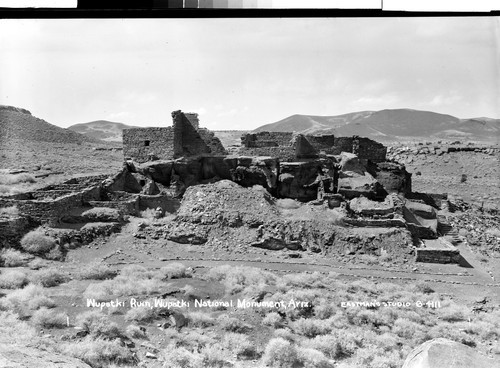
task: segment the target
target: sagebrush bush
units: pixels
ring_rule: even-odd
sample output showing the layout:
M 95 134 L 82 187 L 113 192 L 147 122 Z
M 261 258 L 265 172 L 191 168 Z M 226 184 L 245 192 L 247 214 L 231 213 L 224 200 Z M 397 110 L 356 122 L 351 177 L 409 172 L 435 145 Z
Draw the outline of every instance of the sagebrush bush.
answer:
M 78 274 L 78 279 L 87 279 L 100 280 L 111 279 L 115 277 L 118 273 L 118 272 L 114 270 L 108 265 L 99 261 L 95 261 L 89 264 L 88 264 L 81 269 Z
M 188 324 L 193 327 L 205 328 L 211 326 L 215 325 L 215 319 L 208 314 L 203 312 L 191 312 L 187 314 Z
M 254 359 L 260 354 L 257 350 L 256 344 L 250 340 L 248 336 L 244 334 L 234 333 L 226 333 L 223 338 L 222 343 L 223 348 L 228 350 L 238 358 L 250 359 Z
M 249 288 L 248 292 L 254 291 L 256 286 L 261 286 L 263 287 L 275 284 L 277 277 L 273 273 L 257 268 L 241 266 L 236 266 L 222 265 L 210 269 L 206 276 L 209 280 L 220 281 L 224 284 L 228 293 L 233 294 L 244 291 Z
M 159 270 L 160 274 L 169 279 L 173 279 L 189 277 L 191 276 L 187 270 L 188 270 L 186 266 L 181 263 L 171 263 L 165 266 L 164 266 Z
M 297 320 L 290 323 L 290 326 L 295 333 L 301 335 L 311 338 L 319 335 L 323 335 L 329 333 L 331 329 L 329 325 L 324 323 L 325 322 L 321 320 L 309 319 L 302 318 Z
M 44 254 L 48 252 L 54 248 L 56 244 L 55 239 L 46 235 L 40 228 L 35 230 L 31 231 L 24 235 L 20 242 L 22 248 L 26 251 L 33 254 Z
M 263 318 L 262 323 L 265 325 L 271 326 L 275 328 L 280 326 L 283 320 L 283 319 L 280 314 L 279 314 L 275 312 L 270 312 Z
M 72 343 L 67 343 L 62 345 L 61 350 L 64 354 L 72 356 L 81 360 L 88 364 L 94 368 L 102 368 L 107 367 L 111 364 L 116 364 L 120 365 L 130 363 L 136 363 L 133 353 L 126 347 L 122 346 L 119 339 L 107 340 L 100 338 L 87 337 L 81 341 Z
M 79 327 L 88 332 L 92 336 L 96 338 L 111 339 L 117 338 L 123 336 L 122 332 L 116 323 L 110 321 L 108 317 L 100 311 L 96 310 L 92 310 L 83 313 L 77 316 L 75 324 Z
M 167 348 L 162 351 L 162 356 L 164 363 L 162 368 L 202 368 L 201 364 L 202 358 L 199 353 L 195 353 L 183 347 L 178 347 L 171 343 Z
M 335 368 L 334 362 L 326 357 L 323 353 L 315 349 L 311 348 L 305 348 L 299 347 L 297 350 L 298 355 L 298 359 L 302 364 L 303 368 Z
M 274 338 L 269 341 L 265 349 L 262 359 L 263 364 L 275 368 L 288 368 L 292 367 L 296 364 L 300 363 L 298 356 L 296 347 L 293 344 L 286 340 L 278 337 L 279 338 Z
M 30 311 L 38 309 L 42 307 L 50 308 L 55 306 L 55 302 L 46 296 L 44 288 L 38 285 L 30 284 L 25 287 L 26 288 L 15 290 L 3 298 L 0 299 L 0 309 L 7 310 L 17 313 L 21 316 L 25 316 L 30 314 Z
M 132 308 L 128 310 L 124 317 L 126 321 L 136 321 L 149 322 L 157 318 L 157 310 L 155 309 L 150 308 L 146 306 L 140 306 L 142 307 Z
M 23 321 L 19 320 L 18 315 L 11 312 L 0 311 L 0 344 L 23 344 L 27 342 L 34 343 L 38 342 L 39 338 L 37 332 L 34 327 Z
M 40 328 L 62 328 L 67 326 L 67 315 L 64 313 L 59 313 L 52 309 L 48 309 L 43 307 L 34 312 L 31 318 L 31 322 L 36 326 Z
M 228 316 L 229 315 L 222 315 L 217 318 L 217 325 L 222 329 L 226 331 L 233 332 L 245 332 L 248 328 L 240 319 Z
M 9 289 L 16 289 L 21 288 L 27 284 L 28 284 L 28 277 L 24 272 L 16 270 L 8 270 L 0 273 L 0 288 Z
M 140 326 L 131 324 L 132 325 L 128 325 L 126 329 L 126 334 L 131 337 L 133 338 L 137 338 L 142 339 L 146 338 L 146 333 Z
M 0 254 L 0 265 L 2 265 L 5 267 L 14 267 L 25 266 L 28 262 L 27 258 L 20 252 L 16 250 L 10 248 L 5 250 Z
M 43 285 L 41 286 L 45 287 L 54 287 L 66 282 L 70 279 L 66 274 L 59 270 L 55 268 L 47 268 L 38 271 L 32 274 L 30 278 L 31 283 Z
M 218 344 L 214 344 L 212 345 L 208 345 L 201 349 L 200 356 L 201 354 L 201 367 L 214 368 L 223 368 L 229 366 L 230 364 L 223 348 Z

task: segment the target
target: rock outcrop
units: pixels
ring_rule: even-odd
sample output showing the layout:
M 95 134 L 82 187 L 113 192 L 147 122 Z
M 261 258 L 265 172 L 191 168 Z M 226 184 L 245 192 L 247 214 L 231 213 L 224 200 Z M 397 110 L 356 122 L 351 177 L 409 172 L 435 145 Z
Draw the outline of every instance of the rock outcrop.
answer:
M 22 346 L 14 344 L 0 344 L 0 367 L 11 368 L 30 368 L 34 367 L 41 368 L 91 368 L 89 365 L 78 359 L 70 357 L 57 353 L 26 346 Z
M 482 355 L 471 347 L 443 338 L 437 338 L 426 342 L 413 350 L 406 359 L 402 368 L 496 368 L 500 366 L 500 359 L 492 359 Z

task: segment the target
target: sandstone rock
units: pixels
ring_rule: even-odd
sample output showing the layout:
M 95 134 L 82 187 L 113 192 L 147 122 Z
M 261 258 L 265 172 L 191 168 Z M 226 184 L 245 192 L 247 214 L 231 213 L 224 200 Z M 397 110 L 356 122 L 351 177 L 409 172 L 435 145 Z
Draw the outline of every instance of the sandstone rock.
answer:
M 346 152 L 342 152 L 341 155 L 341 162 L 340 160 L 341 171 L 344 173 L 350 172 L 355 173 L 361 175 L 361 176 L 365 174 L 366 170 L 364 166 L 359 162 L 357 155 L 350 153 Z
M 44 350 L 40 350 L 33 347 L 22 346 L 13 344 L 0 344 L 0 367 L 17 368 L 30 368 L 34 367 L 41 368 L 65 368 L 69 367 L 76 368 L 91 368 L 90 366 L 78 359 L 70 357 L 57 353 Z
M 404 363 L 402 368 L 496 368 L 500 366 L 500 360 L 486 357 L 482 355 L 472 348 L 468 346 L 442 338 L 437 338 L 426 342 L 416 348 L 409 354 Z

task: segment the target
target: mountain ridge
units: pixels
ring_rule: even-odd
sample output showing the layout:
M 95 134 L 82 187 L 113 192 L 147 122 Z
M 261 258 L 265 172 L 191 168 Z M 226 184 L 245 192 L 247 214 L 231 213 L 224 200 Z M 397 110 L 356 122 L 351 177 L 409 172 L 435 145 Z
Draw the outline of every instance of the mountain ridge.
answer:
M 461 119 L 451 115 L 420 110 L 401 108 L 403 109 L 387 109 L 376 111 L 363 111 L 331 116 L 305 115 L 295 114 L 276 122 L 263 125 L 253 130 L 253 132 L 270 131 L 285 131 L 306 134 L 332 134 L 342 136 L 358 135 L 380 140 L 391 141 L 409 137 L 420 138 L 440 138 L 444 139 L 467 138 L 473 140 L 498 140 L 500 135 L 500 119 L 485 118 L 485 117 Z

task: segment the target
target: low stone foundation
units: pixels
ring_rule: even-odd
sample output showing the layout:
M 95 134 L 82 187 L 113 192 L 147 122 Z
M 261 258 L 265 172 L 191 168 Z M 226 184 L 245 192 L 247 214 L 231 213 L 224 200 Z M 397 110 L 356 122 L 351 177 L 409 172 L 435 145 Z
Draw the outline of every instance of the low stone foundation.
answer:
M 459 263 L 461 257 L 458 249 L 450 243 L 442 239 L 437 239 L 433 241 L 426 241 L 424 247 L 420 248 L 416 248 L 416 262 L 441 263 Z

